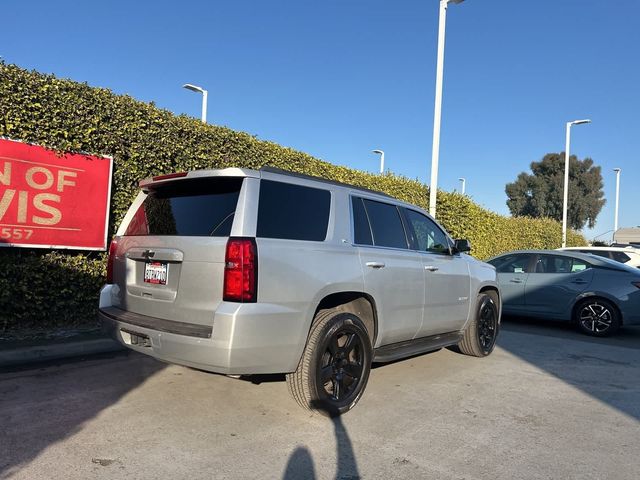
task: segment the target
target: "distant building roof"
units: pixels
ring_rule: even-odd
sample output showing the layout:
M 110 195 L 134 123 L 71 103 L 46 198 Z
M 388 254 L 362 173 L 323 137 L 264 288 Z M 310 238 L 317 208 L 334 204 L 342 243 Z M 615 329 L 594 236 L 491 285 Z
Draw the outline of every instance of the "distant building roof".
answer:
M 614 234 L 614 242 L 624 244 L 636 243 L 640 243 L 640 227 L 632 227 L 630 228 L 621 228 L 617 230 Z

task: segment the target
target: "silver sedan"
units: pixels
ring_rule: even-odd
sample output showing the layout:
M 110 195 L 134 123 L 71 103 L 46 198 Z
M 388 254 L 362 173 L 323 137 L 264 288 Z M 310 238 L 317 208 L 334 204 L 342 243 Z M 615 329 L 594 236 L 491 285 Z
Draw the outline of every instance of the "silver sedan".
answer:
M 614 334 L 622 325 L 640 325 L 640 271 L 617 262 L 593 255 L 567 251 L 524 250 L 509 252 L 492 258 L 487 261 L 496 267 L 499 285 L 502 293 L 503 313 L 507 314 L 573 321 L 583 333 L 595 336 L 606 336 Z

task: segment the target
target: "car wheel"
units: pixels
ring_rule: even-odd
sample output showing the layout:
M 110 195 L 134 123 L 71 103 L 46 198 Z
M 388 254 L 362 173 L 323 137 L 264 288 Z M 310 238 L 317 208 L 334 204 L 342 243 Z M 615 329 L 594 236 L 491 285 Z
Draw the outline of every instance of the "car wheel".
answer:
M 364 392 L 369 376 L 372 357 L 372 346 L 366 327 L 357 315 L 333 310 L 327 310 L 319 313 L 314 320 L 303 354 L 296 371 L 286 376 L 290 393 L 301 406 L 328 416 L 336 416 L 345 413 L 354 407 Z
M 463 354 L 479 357 L 484 357 L 488 355 L 493 351 L 499 331 L 499 310 L 497 304 L 492 295 L 485 293 L 480 293 L 477 298 L 475 315 L 466 328 L 462 339 L 458 344 L 459 349 Z
M 588 335 L 599 337 L 609 336 L 615 333 L 620 327 L 620 317 L 617 310 L 611 302 L 598 298 L 587 299 L 578 304 L 574 313 L 574 319 L 580 331 Z

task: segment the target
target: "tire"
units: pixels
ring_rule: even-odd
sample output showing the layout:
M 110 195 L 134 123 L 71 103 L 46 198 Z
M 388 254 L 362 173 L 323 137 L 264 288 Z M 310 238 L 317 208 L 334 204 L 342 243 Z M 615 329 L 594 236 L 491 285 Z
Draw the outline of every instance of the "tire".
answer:
M 475 316 L 469 323 L 464 332 L 462 340 L 458 343 L 458 347 L 461 352 L 467 355 L 478 357 L 484 357 L 489 355 L 493 351 L 499 331 L 499 310 L 496 302 L 491 294 L 484 293 L 480 293 L 477 298 Z
M 335 310 L 326 310 L 318 313 L 315 318 L 302 356 L 296 371 L 286 376 L 290 393 L 303 408 L 318 412 L 328 416 L 338 416 L 352 409 L 361 397 L 365 389 L 370 372 L 372 357 L 372 346 L 367 330 L 360 318 L 351 313 L 339 312 Z
M 600 337 L 604 337 L 612 335 L 617 332 L 621 325 L 620 316 L 615 306 L 609 301 L 599 298 L 589 298 L 580 302 L 576 307 L 574 311 L 574 321 L 581 332 L 591 336 Z

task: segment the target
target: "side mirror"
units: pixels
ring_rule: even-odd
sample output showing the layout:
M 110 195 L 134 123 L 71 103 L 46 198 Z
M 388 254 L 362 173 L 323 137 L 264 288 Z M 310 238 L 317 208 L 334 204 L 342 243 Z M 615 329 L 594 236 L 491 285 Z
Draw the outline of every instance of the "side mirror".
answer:
M 470 252 L 471 250 L 471 245 L 468 239 L 456 239 L 455 242 L 455 250 L 460 253 Z

